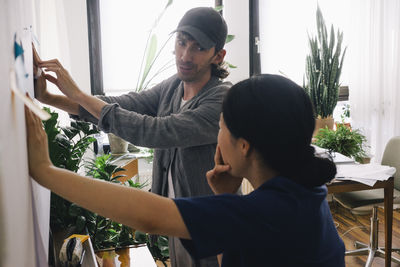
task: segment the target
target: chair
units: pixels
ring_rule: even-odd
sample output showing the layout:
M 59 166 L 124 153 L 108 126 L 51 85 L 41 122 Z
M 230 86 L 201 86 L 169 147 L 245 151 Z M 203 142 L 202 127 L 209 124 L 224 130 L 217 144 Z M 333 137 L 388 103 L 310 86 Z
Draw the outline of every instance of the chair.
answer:
M 355 242 L 356 250 L 346 251 L 346 256 L 350 256 L 369 255 L 365 266 L 367 267 L 371 266 L 375 256 L 384 258 L 386 248 L 378 247 L 378 229 L 379 221 L 377 215 L 377 207 L 384 202 L 384 189 L 373 189 L 375 190 L 370 190 L 354 192 L 339 193 L 333 195 L 333 199 L 344 207 L 350 210 L 351 214 L 365 214 L 366 212 L 370 213 L 372 209 L 370 240 L 369 244 L 365 244 L 358 241 Z M 385 148 L 381 164 L 395 167 L 397 171 L 394 176 L 394 209 L 400 207 L 400 136 L 397 136 L 390 139 Z M 392 261 L 396 263 L 400 264 L 400 260 L 392 255 Z M 393 249 L 391 251 L 400 252 L 400 249 Z

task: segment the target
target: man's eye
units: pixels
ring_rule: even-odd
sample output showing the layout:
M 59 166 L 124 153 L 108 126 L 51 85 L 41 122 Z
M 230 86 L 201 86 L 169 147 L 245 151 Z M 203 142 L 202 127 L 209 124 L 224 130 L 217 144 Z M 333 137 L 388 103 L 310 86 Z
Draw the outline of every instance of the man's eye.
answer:
M 178 40 L 177 44 L 178 42 L 178 45 L 183 46 L 185 45 L 185 42 L 181 40 Z
M 197 50 L 200 51 L 204 51 L 207 49 L 202 48 L 204 47 L 198 46 L 197 45 Z

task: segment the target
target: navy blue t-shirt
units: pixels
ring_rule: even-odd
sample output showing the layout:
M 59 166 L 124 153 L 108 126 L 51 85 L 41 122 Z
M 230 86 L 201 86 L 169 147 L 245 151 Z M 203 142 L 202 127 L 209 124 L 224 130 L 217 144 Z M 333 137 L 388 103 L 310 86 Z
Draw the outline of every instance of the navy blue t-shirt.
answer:
M 274 177 L 249 194 L 243 196 L 228 194 L 191 198 L 174 199 L 193 240 L 180 239 L 193 258 L 200 258 L 223 253 L 222 266 L 291 266 L 308 266 L 338 267 L 345 266 L 344 259 L 345 247 L 335 228 L 328 204 L 326 200 L 327 190 L 326 186 L 322 186 L 308 189 L 284 177 Z

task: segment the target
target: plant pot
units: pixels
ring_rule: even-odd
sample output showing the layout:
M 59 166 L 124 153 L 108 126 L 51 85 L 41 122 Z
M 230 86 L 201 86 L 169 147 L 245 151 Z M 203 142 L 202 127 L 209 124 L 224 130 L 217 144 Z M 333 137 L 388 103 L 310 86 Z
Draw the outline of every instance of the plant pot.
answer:
M 327 128 L 333 130 L 334 120 L 332 116 L 325 117 L 327 118 L 321 118 L 319 115 L 317 119 L 316 117 L 315 130 L 314 128 L 313 138 L 316 134 L 317 136 L 318 131 L 322 128 L 329 127 Z
M 111 251 L 106 251 L 96 252 L 97 259 L 100 266 L 105 267 L 116 267 L 116 261 L 117 255 L 115 252 L 115 250 L 109 250 Z
M 351 123 L 343 123 L 335 122 L 336 129 L 341 125 L 343 125 L 348 128 L 351 129 Z
M 128 152 L 128 142 L 121 138 L 111 133 L 108 133 L 109 142 L 110 146 L 111 153 L 114 155 L 119 155 L 124 154 Z

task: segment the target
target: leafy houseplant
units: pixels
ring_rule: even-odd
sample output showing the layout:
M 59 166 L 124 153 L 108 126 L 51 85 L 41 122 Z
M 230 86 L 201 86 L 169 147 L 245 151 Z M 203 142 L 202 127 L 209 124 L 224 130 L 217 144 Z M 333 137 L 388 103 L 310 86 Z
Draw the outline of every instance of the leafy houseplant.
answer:
M 319 129 L 319 131 L 315 137 L 314 144 L 320 147 L 331 150 L 352 158 L 358 162 L 363 163 L 363 159 L 367 157 L 367 155 L 364 149 L 366 138 L 359 130 L 353 130 L 349 128 L 342 124 L 338 124 L 336 131 L 326 128 Z
M 157 240 L 153 243 L 150 243 L 148 234 L 137 231 L 133 233 L 132 229 L 127 226 L 118 223 L 77 206 L 73 204 L 70 209 L 71 215 L 77 216 L 77 221 L 81 221 L 78 230 L 82 231 L 91 236 L 92 242 L 95 249 L 100 249 L 113 247 L 116 248 L 122 247 L 130 245 L 147 243 L 149 249 L 155 260 L 161 260 L 166 267 L 165 261 L 169 258 L 168 238 L 164 236 L 158 236 Z M 86 167 L 87 171 L 87 175 L 97 179 L 101 179 L 106 181 L 141 189 L 147 184 L 136 183 L 129 179 L 125 182 L 122 182 L 118 179 L 124 177 L 124 175 L 115 175 L 119 172 L 125 170 L 110 163 L 111 155 L 103 155 L 98 157 L 94 160 L 90 161 Z
M 109 219 L 98 215 L 64 199 L 57 195 L 52 193 L 51 200 L 51 218 L 50 223 L 53 234 L 63 230 L 73 229 L 73 233 L 89 234 L 94 248 L 97 249 L 121 247 L 133 244 L 140 244 L 148 242 L 147 234 L 138 232 L 138 238 L 133 234 L 132 229 Z M 91 136 L 97 132 L 97 130 L 90 129 L 90 123 L 71 121 L 71 126 L 67 127 L 58 127 L 58 114 L 47 108 L 43 108 L 52 115 L 48 121 L 43 122 L 48 137 L 49 149 L 49 153 L 51 160 L 55 166 L 77 172 L 81 164 L 82 158 L 91 143 L 96 140 Z M 136 188 L 142 188 L 146 184 L 135 183 L 130 179 L 123 183 L 118 180 L 123 175 L 116 175 L 118 172 L 124 170 L 110 163 L 111 155 L 104 155 L 86 163 L 87 174 L 96 179 L 101 179 L 110 182 L 117 183 Z M 154 258 L 164 261 L 169 258 L 168 241 L 165 242 L 166 237 L 160 237 L 153 247 L 149 246 Z M 57 258 L 57 252 L 54 252 L 52 256 L 51 262 Z M 56 248 L 62 244 L 54 240 Z M 67 237 L 69 234 L 66 236 L 62 235 L 61 240 Z
M 120 247 L 139 243 L 135 241 L 132 229 L 119 223 L 113 221 L 108 218 L 103 217 L 80 207 L 76 204 L 72 204 L 69 209 L 69 215 L 75 219 L 77 232 L 88 234 L 90 235 L 93 246 L 95 250 L 113 247 Z M 129 179 L 126 183 L 120 181 L 119 178 L 124 177 L 124 175 L 114 175 L 124 170 L 116 165 L 111 164 L 110 159 L 111 154 L 100 156 L 93 160 L 89 161 L 87 165 L 86 164 L 87 175 L 93 177 L 93 178 L 137 188 L 142 188 L 144 185 L 136 183 Z
M 318 5 L 316 14 L 317 30 L 317 36 L 315 37 L 309 36 L 309 43 L 310 53 L 306 58 L 306 81 L 303 82 L 303 86 L 306 92 L 310 97 L 313 104 L 316 118 L 332 118 L 333 112 L 338 100 L 338 94 L 340 85 L 339 81 L 343 64 L 343 60 L 345 55 L 346 49 L 342 52 L 343 33 L 338 30 L 335 38 L 335 32 L 332 24 L 329 36 L 326 27 L 325 22 L 320 9 Z M 333 118 L 331 124 L 333 127 Z
M 90 128 L 90 123 L 75 121 L 71 121 L 71 125 L 68 127 L 58 127 L 58 114 L 47 108 L 43 108 L 52 116 L 49 120 L 43 122 L 45 131 L 47 132 L 50 159 L 55 166 L 77 172 L 79 168 L 84 154 L 88 148 L 95 140 L 95 139 L 92 135 L 99 131 Z M 65 229 L 75 224 L 74 219 L 69 215 L 68 211 L 72 203 L 51 192 L 50 224 L 53 232 L 61 229 Z

